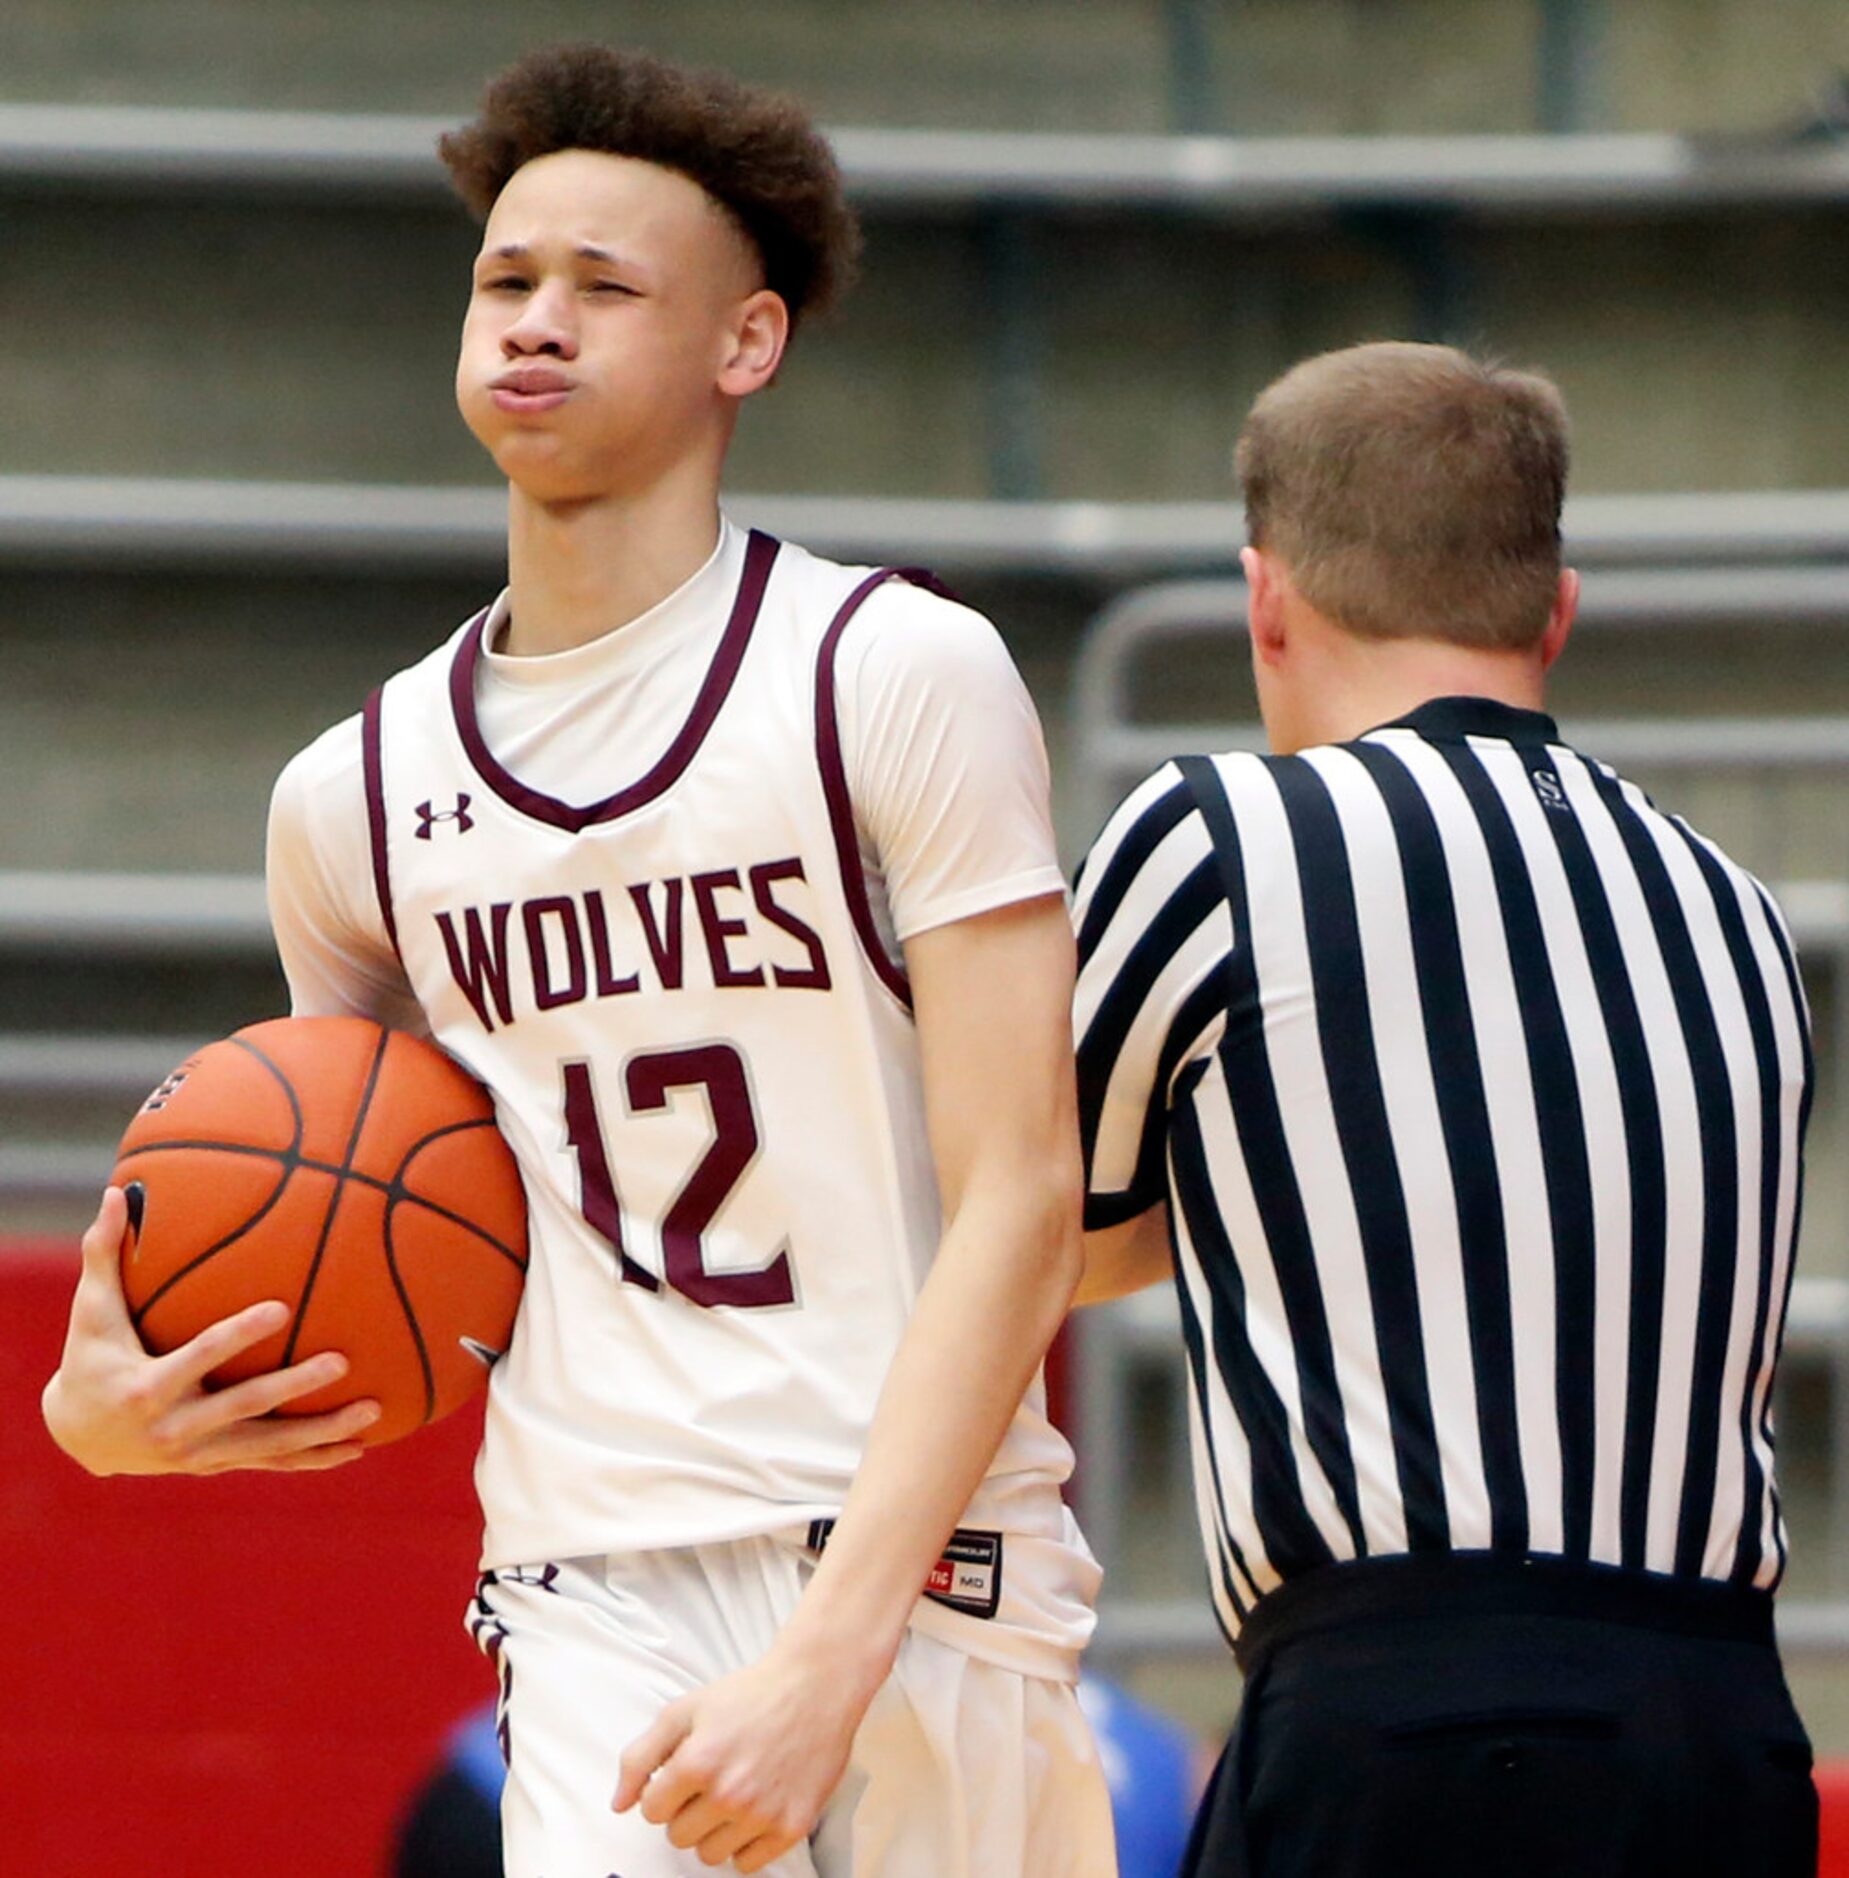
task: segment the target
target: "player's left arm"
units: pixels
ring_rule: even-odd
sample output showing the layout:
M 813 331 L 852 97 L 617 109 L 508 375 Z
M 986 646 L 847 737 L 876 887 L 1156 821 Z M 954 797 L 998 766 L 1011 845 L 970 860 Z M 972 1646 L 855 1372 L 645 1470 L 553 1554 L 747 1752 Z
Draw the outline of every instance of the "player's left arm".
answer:
M 754 1873 L 809 1831 L 844 1769 L 856 1726 L 891 1665 L 927 1574 L 977 1488 L 1069 1305 L 1080 1270 L 1080 1186 L 1069 1021 L 1074 949 L 1062 898 L 1049 895 L 922 933 L 906 945 L 922 1054 L 930 1136 L 946 1220 L 938 1254 L 885 1384 L 856 1481 L 807 1591 L 770 1652 L 757 1663 L 673 1705 L 624 1757 L 618 1807 L 641 1800 L 645 1815 L 669 1825 L 672 1840 Z
M 855 1658 L 860 1675 L 883 1679 L 930 1567 L 973 1496 L 1071 1303 L 1081 1269 L 1080 1174 L 1068 1013 L 1073 971 L 1071 932 L 1061 897 L 1043 897 L 920 934 L 907 945 L 923 1064 L 929 1131 L 945 1219 L 938 1253 L 886 1382 L 859 1475 L 791 1631 L 810 1648 Z

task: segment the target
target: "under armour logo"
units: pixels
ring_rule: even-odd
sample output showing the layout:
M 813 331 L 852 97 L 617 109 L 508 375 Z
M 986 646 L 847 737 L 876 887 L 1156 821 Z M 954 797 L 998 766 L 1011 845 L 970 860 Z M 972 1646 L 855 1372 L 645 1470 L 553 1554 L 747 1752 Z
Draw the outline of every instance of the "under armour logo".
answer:
M 458 795 L 454 808 L 436 812 L 430 800 L 418 805 L 419 826 L 416 832 L 419 839 L 430 840 L 434 826 L 440 822 L 454 822 L 458 834 L 467 832 L 475 825 L 468 811 L 471 798 L 466 792 Z

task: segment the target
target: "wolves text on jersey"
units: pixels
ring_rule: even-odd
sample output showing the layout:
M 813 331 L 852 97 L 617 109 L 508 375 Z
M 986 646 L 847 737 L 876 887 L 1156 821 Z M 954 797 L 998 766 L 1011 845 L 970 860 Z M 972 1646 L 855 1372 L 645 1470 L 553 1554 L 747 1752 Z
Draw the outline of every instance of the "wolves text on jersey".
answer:
M 452 976 L 486 1030 L 513 1023 L 522 1005 L 538 1011 L 637 992 L 645 985 L 670 993 L 686 986 L 690 969 L 699 987 L 829 990 L 832 979 L 822 938 L 790 905 L 791 889 L 808 884 L 801 860 L 792 856 L 739 869 L 731 868 L 550 896 L 441 910 L 434 914 Z

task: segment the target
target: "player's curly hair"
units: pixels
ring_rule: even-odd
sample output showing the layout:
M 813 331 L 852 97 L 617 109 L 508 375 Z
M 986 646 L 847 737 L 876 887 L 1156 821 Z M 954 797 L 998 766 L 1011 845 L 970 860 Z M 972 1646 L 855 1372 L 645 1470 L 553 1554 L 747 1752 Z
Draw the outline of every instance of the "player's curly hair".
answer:
M 438 151 L 459 194 L 476 218 L 484 220 L 507 182 L 524 163 L 557 151 L 581 149 L 637 158 L 687 175 L 730 213 L 761 255 L 766 285 L 785 301 L 793 327 L 805 313 L 825 311 L 851 283 L 860 249 L 858 220 L 847 203 L 834 153 L 802 107 L 788 98 L 745 85 L 724 74 L 680 67 L 649 55 L 584 43 L 540 49 L 524 57 L 489 82 L 478 118 L 439 140 Z

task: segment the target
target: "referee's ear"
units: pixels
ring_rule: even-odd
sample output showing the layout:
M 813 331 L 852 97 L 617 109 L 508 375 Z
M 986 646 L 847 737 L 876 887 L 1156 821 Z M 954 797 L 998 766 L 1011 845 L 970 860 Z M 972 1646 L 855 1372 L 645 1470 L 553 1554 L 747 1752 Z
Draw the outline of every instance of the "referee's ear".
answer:
M 1580 590 L 1580 578 L 1576 570 L 1565 567 L 1559 577 L 1554 602 L 1538 646 L 1542 671 L 1550 669 L 1565 647 L 1576 616 Z
M 1262 550 L 1248 546 L 1241 550 L 1240 559 L 1247 583 L 1247 614 L 1254 660 L 1265 665 L 1275 665 L 1284 653 L 1287 636 L 1285 616 L 1285 576 L 1281 565 Z

